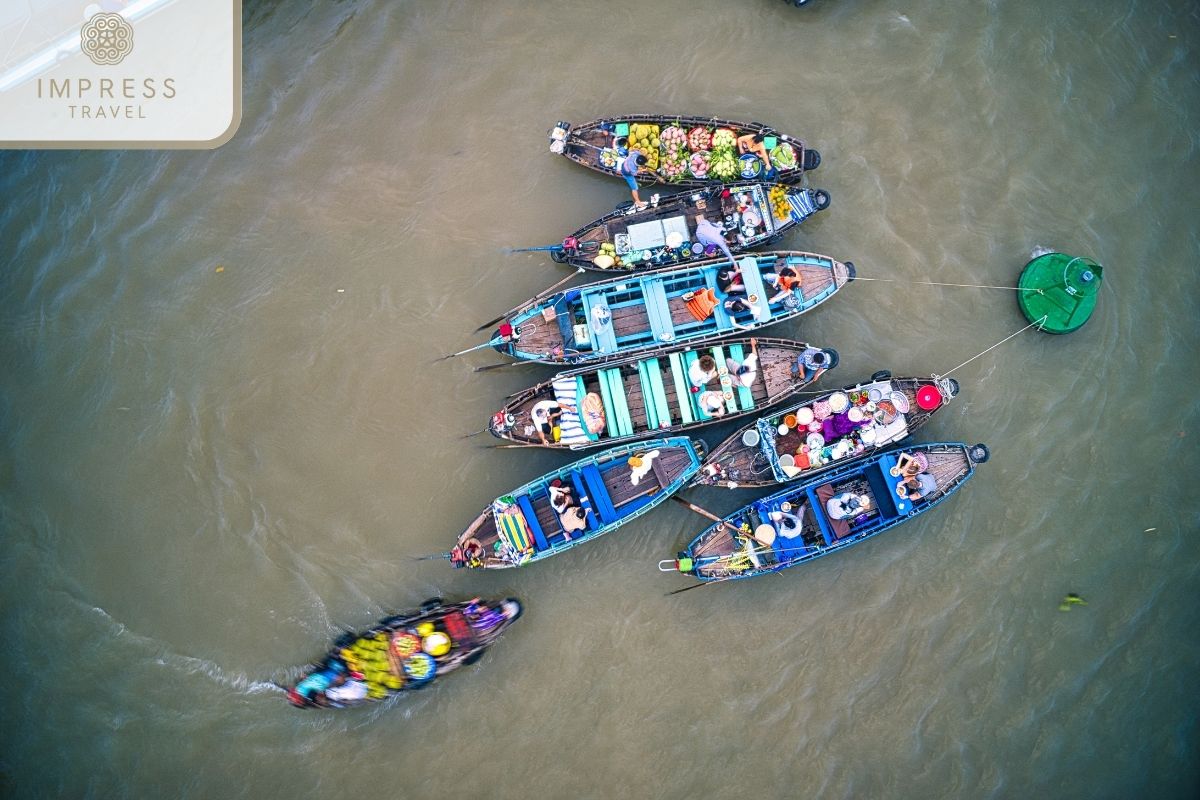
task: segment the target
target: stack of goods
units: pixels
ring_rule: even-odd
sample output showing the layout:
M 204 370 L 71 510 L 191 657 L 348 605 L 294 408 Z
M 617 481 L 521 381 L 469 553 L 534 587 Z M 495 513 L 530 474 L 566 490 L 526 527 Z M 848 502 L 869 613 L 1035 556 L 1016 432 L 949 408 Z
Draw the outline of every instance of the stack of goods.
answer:
M 620 256 L 618 256 L 615 245 L 609 242 L 604 242 L 600 244 L 598 255 L 593 259 L 593 263 L 600 268 L 605 269 L 622 266 L 623 262 Z
M 406 687 L 415 688 L 428 682 L 436 676 L 438 659 L 447 655 L 453 647 L 451 636 L 432 621 L 424 621 L 413 627 L 390 632 L 380 631 L 365 635 L 349 646 L 341 649 L 338 653 L 352 676 L 367 684 L 367 699 L 381 699 Z
M 712 137 L 711 151 L 709 167 L 709 175 L 723 181 L 730 181 L 739 177 L 740 171 L 734 151 L 736 140 L 734 132 L 728 129 L 722 128 L 716 130 Z
M 660 173 L 668 182 L 676 182 L 684 178 L 689 166 L 689 154 L 687 144 L 687 135 L 683 129 L 677 126 L 669 126 L 661 131 L 660 142 L 663 152 Z
M 360 638 L 349 647 L 341 649 L 340 655 L 353 676 L 358 677 L 366 683 L 368 699 L 381 699 L 392 691 L 398 691 L 403 688 L 403 680 L 393 672 L 389 654 L 389 636 L 383 631 Z
M 647 159 L 646 168 L 652 171 L 658 171 L 660 160 L 660 129 L 658 125 L 635 123 L 629 125 L 628 147 L 630 151 L 637 150 L 644 154 Z
M 769 201 L 774 217 L 778 220 L 783 221 L 788 219 L 791 213 L 791 207 L 787 197 L 787 192 L 782 186 L 776 185 L 771 188 L 769 195 Z
M 773 167 L 779 171 L 788 171 L 796 168 L 797 164 L 794 148 L 789 144 L 785 142 L 781 142 L 768 153 Z

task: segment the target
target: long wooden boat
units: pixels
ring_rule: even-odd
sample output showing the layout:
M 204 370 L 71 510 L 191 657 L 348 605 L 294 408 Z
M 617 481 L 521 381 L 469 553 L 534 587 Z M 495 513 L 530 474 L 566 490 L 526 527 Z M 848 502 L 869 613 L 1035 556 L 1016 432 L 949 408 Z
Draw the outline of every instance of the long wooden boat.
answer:
M 778 241 L 785 232 L 817 212 L 829 207 L 831 200 L 828 191 L 775 183 L 739 183 L 726 186 L 712 186 L 661 198 L 640 210 L 629 202 L 565 237 L 560 248 L 550 251 L 554 260 L 588 270 L 627 272 L 659 267 L 720 255 L 716 246 L 709 245 L 707 249 L 696 240 L 696 224 L 701 217 L 725 228 L 727 244 L 735 254 Z
M 287 689 L 287 697 L 294 706 L 302 708 L 321 707 L 343 708 L 386 699 L 402 692 L 425 687 L 444 675 L 479 659 L 483 653 L 523 611 L 517 599 L 491 600 L 476 599 L 446 604 L 439 598 L 432 598 L 415 611 L 386 618 L 364 632 L 349 632 L 338 638 L 322 660 L 305 668 L 302 677 Z
M 745 417 L 793 396 L 838 363 L 837 351 L 825 350 L 828 367 L 807 375 L 798 362 L 810 345 L 786 339 L 740 338 L 711 343 L 657 348 L 626 358 L 561 372 L 552 379 L 513 394 L 503 408 L 492 416 L 489 429 L 494 436 L 526 445 L 568 449 L 581 449 L 682 432 L 713 422 Z M 705 355 L 710 355 L 717 365 L 716 376 L 693 392 L 692 367 Z M 753 354 L 756 359 L 749 386 L 730 373 L 728 359 L 742 365 Z M 714 417 L 701 402 L 702 392 L 722 392 L 726 409 Z M 553 410 L 560 412 L 557 437 L 548 414 Z
M 864 541 L 938 505 L 962 486 L 989 457 L 986 446 L 957 443 L 917 444 L 877 454 L 785 489 L 749 504 L 706 529 L 673 560 L 659 562 L 660 571 L 680 571 L 703 581 L 721 581 L 753 577 L 786 569 Z M 901 485 L 905 480 L 904 465 L 916 463 L 922 481 L 929 481 L 929 491 L 920 498 L 911 497 Z M 845 511 L 841 501 L 852 497 L 851 505 L 863 501 L 854 518 L 836 519 L 830 508 Z
M 688 483 L 699 467 L 705 448 L 703 441 L 674 437 L 618 446 L 557 469 L 494 500 L 459 537 L 448 558 L 455 567 L 486 568 L 509 568 L 542 560 L 603 535 L 652 510 Z M 570 491 L 569 505 L 562 511 L 556 510 L 551 496 L 565 490 Z
M 959 383 L 949 378 L 893 378 L 889 371 L 879 371 L 867 382 L 846 387 L 782 408 L 743 426 L 710 451 L 692 485 L 723 486 L 729 488 L 759 488 L 799 480 L 870 455 L 904 440 L 959 394 Z
M 616 277 L 568 289 L 525 304 L 509 312 L 489 343 L 496 350 L 517 359 L 552 364 L 583 364 L 668 344 L 680 344 L 756 330 L 772 323 L 798 316 L 826 301 L 855 276 L 853 262 L 842 263 L 827 256 L 795 251 L 769 251 L 745 256 L 738 261 L 747 291 L 742 297 L 753 298 L 752 309 L 730 314 L 719 301 L 705 317 L 695 307 L 710 288 L 718 301 L 730 298 L 717 290 L 717 270 L 730 264 L 728 259 L 712 259 L 634 276 Z M 779 294 L 769 283 L 783 268 L 789 268 L 799 275 L 801 284 Z
M 550 132 L 550 150 L 586 167 L 609 175 L 620 176 L 620 163 L 629 150 L 640 150 L 649 160 L 639 179 L 690 187 L 718 183 L 730 183 L 757 178 L 789 183 L 800 182 L 805 171 L 816 169 L 821 161 L 820 154 L 797 139 L 758 122 L 740 122 L 711 117 L 656 115 L 630 115 L 601 118 L 576 126 L 560 121 Z M 736 139 L 746 135 L 760 136 L 770 166 L 759 156 L 741 162 Z M 685 141 L 678 144 L 678 131 L 683 133 Z M 728 155 L 732 155 L 734 164 L 730 171 Z

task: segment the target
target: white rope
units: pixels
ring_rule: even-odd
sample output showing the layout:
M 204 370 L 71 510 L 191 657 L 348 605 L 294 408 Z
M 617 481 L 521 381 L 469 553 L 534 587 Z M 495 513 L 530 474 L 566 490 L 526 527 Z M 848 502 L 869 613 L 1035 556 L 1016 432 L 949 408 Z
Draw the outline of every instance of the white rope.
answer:
M 1048 319 L 1048 315 L 1045 315 L 1037 321 L 1033 322 L 1005 338 L 952 369 L 940 375 L 936 375 L 937 378 L 945 378 L 955 371 L 970 363 L 1030 328 L 1036 326 L 1040 329 L 1043 324 Z
M 972 288 L 1001 289 L 1017 291 L 1042 292 L 1037 288 L 968 284 L 934 282 L 928 281 L 909 281 L 897 279 L 872 278 L 868 277 L 856 276 L 855 281 L 869 281 L 903 283 L 921 285 Z

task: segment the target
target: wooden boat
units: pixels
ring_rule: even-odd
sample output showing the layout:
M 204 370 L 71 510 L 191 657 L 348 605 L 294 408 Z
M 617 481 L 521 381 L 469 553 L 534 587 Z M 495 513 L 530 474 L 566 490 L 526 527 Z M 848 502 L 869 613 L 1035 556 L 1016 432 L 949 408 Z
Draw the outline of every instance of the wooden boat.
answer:
M 952 378 L 893 378 L 888 370 L 875 373 L 870 381 L 836 390 L 778 410 L 744 426 L 711 450 L 692 484 L 736 488 L 758 488 L 799 480 L 875 453 L 907 438 L 957 395 L 960 386 Z
M 615 447 L 555 470 L 496 499 L 463 531 L 448 558 L 455 567 L 488 568 L 509 568 L 541 560 L 593 540 L 652 510 L 689 482 L 704 455 L 704 442 L 683 437 L 674 437 Z M 571 492 L 566 507 L 556 511 L 552 498 L 564 490 Z
M 513 598 L 495 601 L 473 600 L 447 604 L 435 597 L 422 605 L 421 609 L 383 619 L 370 629 L 359 633 L 349 632 L 340 637 L 322 660 L 306 668 L 301 679 L 286 691 L 289 701 L 297 707 L 347 707 L 382 700 L 402 692 L 428 686 L 435 680 L 465 664 L 475 663 L 508 626 L 522 615 L 522 605 Z
M 704 530 L 676 559 L 659 562 L 660 571 L 680 571 L 703 581 L 720 581 L 747 578 L 783 570 L 850 546 L 889 529 L 941 503 L 974 474 L 975 467 L 990 457 L 986 446 L 957 443 L 912 444 L 845 465 L 751 503 Z M 903 484 L 910 464 L 929 493 L 919 498 L 909 494 Z M 861 501 L 855 517 L 838 519 L 830 510 L 835 507 L 842 512 Z
M 554 364 L 583 364 L 667 344 L 678 344 L 747 332 L 805 313 L 826 300 L 855 276 L 852 262 L 841 263 L 827 256 L 795 251 L 772 251 L 744 256 L 738 263 L 747 292 L 738 296 L 748 299 L 750 309 L 729 314 L 722 302 L 735 296 L 718 292 L 717 272 L 730 265 L 728 259 L 712 259 L 634 276 L 621 276 L 561 291 L 511 310 L 488 343 L 497 351 L 517 359 Z M 785 267 L 798 274 L 801 283 L 786 291 L 777 291 L 772 283 Z M 705 298 L 717 300 L 711 308 L 703 308 Z
M 838 362 L 836 351 L 825 350 L 828 367 L 808 376 L 797 362 L 810 345 L 785 339 L 741 338 L 712 343 L 657 348 L 626 358 L 561 372 L 552 379 L 512 395 L 508 403 L 491 417 L 490 432 L 500 438 L 532 446 L 581 449 L 685 431 L 716 421 L 724 421 L 752 414 L 793 396 Z M 694 393 L 690 370 L 703 371 L 694 365 L 707 354 L 716 361 L 717 375 Z M 731 373 L 726 359 L 742 364 L 754 353 L 757 366 L 748 385 Z M 724 395 L 725 410 L 714 417 L 701 402 L 701 392 L 718 391 Z M 557 438 L 547 416 L 551 409 L 561 410 Z M 551 428 L 548 436 L 542 425 Z
M 629 203 L 579 229 L 564 239 L 561 248 L 550 252 L 554 260 L 585 269 L 603 271 L 635 271 L 721 255 L 716 247 L 709 244 L 707 255 L 704 246 L 695 241 L 697 219 L 704 218 L 725 228 L 727 244 L 735 255 L 776 241 L 788 230 L 818 211 L 828 208 L 831 201 L 827 191 L 774 183 L 738 183 L 725 186 L 711 186 L 662 198 L 640 210 Z
M 816 169 L 821 161 L 820 154 L 796 139 L 758 122 L 738 122 L 712 117 L 653 115 L 631 115 L 602 118 L 577 126 L 561 121 L 550 132 L 550 150 L 586 167 L 620 177 L 620 163 L 630 150 L 640 150 L 649 160 L 639 179 L 688 187 L 719 183 L 732 183 L 747 179 L 760 179 L 791 183 L 800 181 L 805 171 Z M 758 156 L 741 161 L 736 140 L 745 135 L 760 137 L 770 165 Z M 736 162 L 732 172 L 712 169 L 712 163 L 729 164 L 723 155 L 730 152 Z M 669 140 L 680 130 L 684 132 L 686 141 L 674 149 Z M 694 163 L 691 155 L 704 154 Z

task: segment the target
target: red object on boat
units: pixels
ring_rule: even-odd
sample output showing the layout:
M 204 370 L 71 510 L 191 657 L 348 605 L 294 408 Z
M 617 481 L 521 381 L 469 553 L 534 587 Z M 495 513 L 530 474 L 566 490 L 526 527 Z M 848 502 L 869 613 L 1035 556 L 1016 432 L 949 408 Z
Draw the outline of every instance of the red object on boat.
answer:
M 916 397 L 918 406 L 922 409 L 927 411 L 931 411 L 939 407 L 942 401 L 942 397 L 941 393 L 935 385 L 927 384 L 919 387 Z

